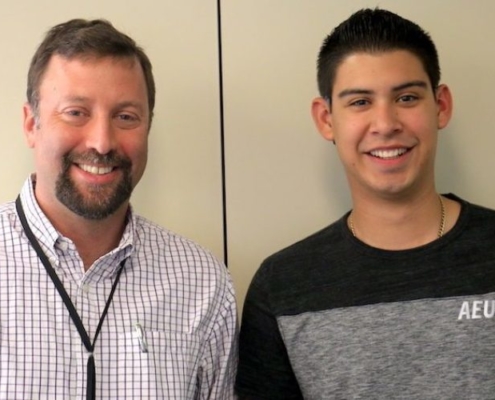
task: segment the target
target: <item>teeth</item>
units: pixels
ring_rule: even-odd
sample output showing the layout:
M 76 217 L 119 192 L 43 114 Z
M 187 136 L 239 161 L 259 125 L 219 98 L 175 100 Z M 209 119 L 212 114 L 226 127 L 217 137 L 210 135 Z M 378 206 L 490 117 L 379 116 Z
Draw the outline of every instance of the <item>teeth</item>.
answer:
M 390 159 L 395 158 L 403 154 L 408 150 L 404 148 L 400 148 L 402 149 L 381 150 L 374 150 L 369 153 L 375 157 L 377 157 L 383 159 Z
M 111 172 L 113 168 L 111 167 L 101 167 L 90 165 L 81 164 L 80 167 L 83 170 L 92 174 L 99 175 L 107 174 L 107 173 Z

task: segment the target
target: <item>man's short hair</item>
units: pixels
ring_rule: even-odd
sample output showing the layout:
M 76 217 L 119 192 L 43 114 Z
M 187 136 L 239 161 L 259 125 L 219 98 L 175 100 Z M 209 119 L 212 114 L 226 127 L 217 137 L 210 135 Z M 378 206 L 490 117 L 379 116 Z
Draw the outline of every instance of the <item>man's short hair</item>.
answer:
M 114 28 L 111 23 L 103 19 L 90 20 L 78 19 L 73 19 L 64 23 L 58 24 L 49 30 L 32 58 L 28 74 L 27 99 L 35 114 L 38 114 L 39 100 L 39 90 L 43 76 L 50 60 L 53 55 L 58 55 L 67 59 L 93 57 L 137 58 L 142 68 L 147 88 L 148 101 L 151 123 L 155 101 L 155 86 L 151 62 L 140 46 L 130 37 Z
M 319 52 L 317 66 L 317 72 L 318 88 L 321 96 L 329 99 L 330 103 L 337 69 L 346 57 L 354 53 L 378 53 L 399 50 L 407 50 L 419 58 L 430 80 L 431 85 L 434 91 L 438 86 L 440 81 L 440 67 L 436 48 L 429 34 L 416 24 L 389 11 L 377 8 L 359 10 L 339 25 L 325 38 Z

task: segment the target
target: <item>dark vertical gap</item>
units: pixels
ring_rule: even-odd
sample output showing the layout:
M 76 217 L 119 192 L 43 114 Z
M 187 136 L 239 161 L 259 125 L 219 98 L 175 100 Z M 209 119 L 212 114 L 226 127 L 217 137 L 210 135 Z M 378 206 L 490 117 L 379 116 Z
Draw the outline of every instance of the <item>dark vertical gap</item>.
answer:
M 217 12 L 218 46 L 218 56 L 219 78 L 219 92 L 220 114 L 220 134 L 221 156 L 222 191 L 222 198 L 223 230 L 224 263 L 228 267 L 228 247 L 227 224 L 226 182 L 225 155 L 225 146 L 224 123 L 224 109 L 223 86 L 223 68 L 222 45 L 221 4 L 221 0 L 217 0 Z

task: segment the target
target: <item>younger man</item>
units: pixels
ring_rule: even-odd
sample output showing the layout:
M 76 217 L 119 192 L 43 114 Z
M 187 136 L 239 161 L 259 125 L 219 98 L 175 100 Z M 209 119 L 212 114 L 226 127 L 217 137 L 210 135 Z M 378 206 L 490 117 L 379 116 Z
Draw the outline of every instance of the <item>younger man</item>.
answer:
M 318 82 L 321 96 L 313 101 L 312 112 L 316 126 L 325 139 L 333 141 L 345 169 L 354 209 L 326 228 L 266 259 L 252 281 L 245 303 L 240 338 L 240 362 L 236 385 L 238 393 L 245 399 L 469 399 L 490 399 L 495 391 L 495 340 L 492 333 L 495 308 L 495 212 L 469 203 L 453 195 L 439 195 L 435 189 L 434 168 L 438 131 L 448 125 L 452 109 L 452 98 L 448 87 L 440 83 L 440 70 L 436 49 L 430 37 L 417 25 L 385 10 L 367 9 L 357 12 L 337 27 L 324 41 L 318 57 Z

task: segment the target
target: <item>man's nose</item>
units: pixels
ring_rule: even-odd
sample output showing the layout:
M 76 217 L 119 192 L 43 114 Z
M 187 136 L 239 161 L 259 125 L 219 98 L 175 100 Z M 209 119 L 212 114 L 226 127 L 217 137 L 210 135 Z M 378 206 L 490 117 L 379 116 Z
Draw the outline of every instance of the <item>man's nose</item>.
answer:
M 99 117 L 94 119 L 92 123 L 87 126 L 88 130 L 86 138 L 86 144 L 87 148 L 96 150 L 100 154 L 106 154 L 115 149 L 116 145 L 116 130 L 112 123 L 111 119 L 102 117 Z
M 399 113 L 396 107 L 392 104 L 380 104 L 375 107 L 375 111 L 373 115 L 373 119 L 372 126 L 373 133 L 384 135 L 391 135 L 398 132 L 402 131 L 402 125 L 399 117 Z

